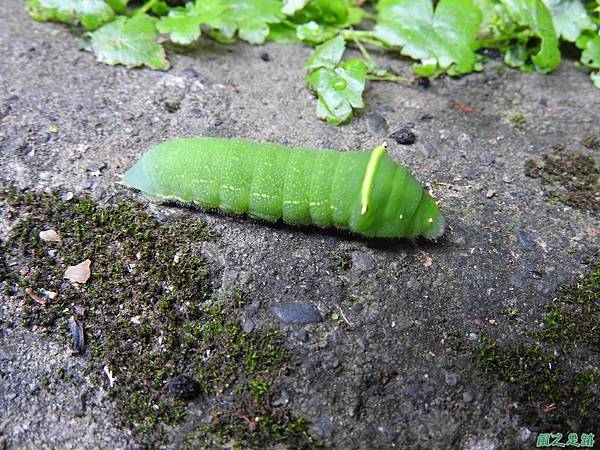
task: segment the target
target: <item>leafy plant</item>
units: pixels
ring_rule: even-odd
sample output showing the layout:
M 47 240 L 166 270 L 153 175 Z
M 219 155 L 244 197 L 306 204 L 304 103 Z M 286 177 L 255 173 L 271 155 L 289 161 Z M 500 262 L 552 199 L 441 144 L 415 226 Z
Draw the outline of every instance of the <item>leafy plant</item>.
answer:
M 164 70 L 169 67 L 163 47 L 157 40 L 159 35 L 179 45 L 190 45 L 204 35 L 223 43 L 234 44 L 238 38 L 254 45 L 272 41 L 283 43 L 300 42 L 317 48 L 306 65 L 308 85 L 317 95 L 316 115 L 331 124 L 337 125 L 347 122 L 356 110 L 363 107 L 363 93 L 368 79 L 407 83 L 411 81 L 385 71 L 374 62 L 368 50 L 395 52 L 415 60 L 414 70 L 417 77 L 432 77 L 444 74 L 458 76 L 483 69 L 485 58 L 481 49 L 495 49 L 501 52 L 507 65 L 526 71 L 550 72 L 560 64 L 560 41 L 573 42 L 580 51 L 581 64 L 591 69 L 591 79 L 600 89 L 600 5 L 598 1 L 566 0 L 401 0 L 380 0 L 369 3 L 362 0 L 192 0 L 188 2 L 169 0 L 146 0 L 131 3 L 127 0 L 30 0 L 26 6 L 32 18 L 39 21 L 57 21 L 84 26 L 98 60 L 112 65 L 141 66 Z M 362 59 L 341 60 L 348 44 L 361 51 Z

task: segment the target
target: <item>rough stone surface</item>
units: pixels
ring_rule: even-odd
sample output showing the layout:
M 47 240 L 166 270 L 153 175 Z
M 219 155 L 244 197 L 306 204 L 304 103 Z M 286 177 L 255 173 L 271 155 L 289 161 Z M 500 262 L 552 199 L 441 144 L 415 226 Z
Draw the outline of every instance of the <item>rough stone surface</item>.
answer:
M 508 416 L 509 393 L 503 383 L 490 387 L 472 376 L 471 355 L 457 352 L 444 337 L 447 330 L 457 330 L 463 339 L 491 334 L 508 343 L 525 329 L 539 329 L 544 306 L 551 301 L 559 283 L 575 280 L 585 268 L 581 261 L 598 250 L 598 241 L 584 230 L 600 227 L 599 219 L 566 206 L 546 203 L 539 181 L 524 176 L 524 161 L 549 152 L 556 143 L 594 154 L 579 145 L 581 138 L 599 133 L 600 91 L 593 88 L 586 73 L 566 61 L 552 74 L 522 73 L 489 63 L 485 71 L 459 79 L 433 79 L 429 88 L 388 83 L 370 83 L 365 92 L 366 109 L 344 127 L 332 127 L 314 118 L 315 96 L 305 87 L 303 66 L 311 50 L 301 45 L 223 46 L 204 40 L 182 54 L 170 51 L 171 71 L 132 70 L 98 64 L 91 53 L 79 51 L 84 38 L 68 26 L 31 22 L 19 2 L 0 0 L 0 185 L 39 190 L 55 187 L 64 195 L 84 191 L 102 203 L 143 198 L 114 183 L 149 147 L 169 138 L 208 135 L 270 141 L 285 145 L 346 150 L 369 149 L 381 144 L 381 138 L 368 130 L 368 114 L 381 110 L 393 128 L 410 121 L 418 124 L 419 141 L 407 148 L 390 140 L 390 155 L 429 185 L 447 220 L 447 234 L 436 244 L 419 241 L 367 241 L 340 232 L 266 225 L 252 220 L 150 205 L 157 215 L 198 214 L 218 235 L 209 251 L 222 272 L 224 291 L 240 289 L 258 306 L 249 315 L 259 329 L 286 327 L 270 312 L 277 303 L 311 302 L 327 317 L 335 313 L 341 317 L 312 324 L 307 344 L 294 343 L 286 387 L 293 413 L 310 421 L 328 445 L 338 448 L 518 448 L 523 445 L 522 426 L 534 431 L 516 409 Z M 16 302 L 0 297 L 0 434 L 7 448 L 135 448 L 128 431 L 114 427 L 114 409 L 105 391 L 83 376 L 84 356 L 72 356 L 68 342 L 21 328 L 15 317 Z M 331 268 L 330 252 L 360 252 L 372 258 L 365 271 Z M 411 62 L 379 56 L 382 64 L 408 76 Z M 69 382 L 56 380 L 50 375 L 60 368 L 70 373 Z M 521 311 L 517 323 L 504 314 L 507 305 Z M 528 119 L 518 128 L 510 123 L 515 114 Z M 473 106 L 472 113 L 452 108 L 455 103 Z M 7 237 L 7 224 L 0 220 L 0 240 Z M 50 378 L 53 390 L 40 384 L 43 378 Z M 447 373 L 460 373 L 461 378 L 445 378 Z
M 275 305 L 272 309 L 274 315 L 282 322 L 288 324 L 307 324 L 317 322 L 322 319 L 320 313 L 314 305 L 310 303 L 283 303 Z

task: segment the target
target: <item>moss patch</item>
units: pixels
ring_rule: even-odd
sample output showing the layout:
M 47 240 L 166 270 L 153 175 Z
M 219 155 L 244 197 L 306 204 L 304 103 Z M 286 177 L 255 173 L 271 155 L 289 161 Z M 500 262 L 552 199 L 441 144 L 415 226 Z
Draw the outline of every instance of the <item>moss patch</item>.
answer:
M 592 272 L 577 283 L 560 289 L 558 297 L 546 308 L 543 330 L 528 333 L 529 342 L 516 346 L 503 347 L 497 342 L 486 337 L 480 339 L 474 363 L 481 373 L 510 383 L 521 406 L 521 413 L 529 424 L 540 427 L 560 426 L 576 431 L 591 431 L 596 424 L 600 409 L 600 390 L 598 386 L 600 379 L 600 260 L 592 263 Z
M 306 422 L 293 416 L 286 408 L 271 408 L 271 386 L 285 370 L 289 355 L 278 332 L 265 330 L 246 335 L 240 326 L 241 307 L 246 303 L 241 295 L 217 301 L 211 289 L 211 275 L 200 253 L 201 242 L 211 237 L 203 223 L 194 216 L 162 224 L 139 205 L 121 202 L 109 207 L 100 207 L 89 198 L 79 197 L 63 202 L 58 194 L 19 193 L 9 189 L 0 194 L 0 203 L 10 206 L 8 218 L 19 218 L 3 248 L 4 292 L 21 300 L 20 316 L 23 323 L 70 342 L 67 320 L 73 316 L 83 324 L 86 341 L 85 356 L 91 377 L 109 392 L 119 412 L 119 424 L 132 430 L 137 440 L 146 447 L 156 447 L 169 441 L 169 427 L 183 422 L 189 404 L 169 392 L 169 381 L 181 373 L 190 376 L 200 384 L 200 398 L 195 401 L 213 405 L 205 412 L 214 418 L 211 423 L 197 424 L 186 418 L 190 439 L 210 445 L 219 441 L 233 443 L 242 448 L 264 448 L 278 444 L 299 448 L 310 445 Z M 85 284 L 77 285 L 63 279 L 65 268 L 89 258 L 92 262 L 91 278 Z M 61 242 L 46 242 L 39 238 L 39 231 L 53 228 L 61 235 Z M 24 293 L 27 289 L 46 301 L 45 307 Z M 221 396 L 227 396 L 228 402 L 213 401 Z M 111 387 L 108 373 L 115 379 Z
M 592 155 L 576 152 L 560 150 L 555 155 L 543 155 L 542 165 L 534 160 L 527 160 L 525 170 L 527 175 L 534 178 L 539 178 L 543 185 L 546 197 L 552 201 L 559 201 L 572 207 L 588 211 L 596 215 L 600 214 L 600 167 Z

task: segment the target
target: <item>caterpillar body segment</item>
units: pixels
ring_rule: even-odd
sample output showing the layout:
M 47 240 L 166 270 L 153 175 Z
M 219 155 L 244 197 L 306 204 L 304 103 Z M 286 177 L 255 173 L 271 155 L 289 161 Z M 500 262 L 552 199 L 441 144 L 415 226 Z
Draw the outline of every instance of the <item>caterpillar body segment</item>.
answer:
M 315 224 L 321 227 L 334 227 L 370 237 L 386 237 L 390 238 L 423 236 L 435 240 L 444 233 L 444 220 L 439 212 L 437 204 L 407 169 L 395 163 L 382 146 L 370 152 L 341 152 L 300 148 L 287 148 L 276 144 L 258 143 L 237 139 L 202 137 L 167 141 L 156 146 L 143 155 L 123 176 L 123 184 L 141 191 L 152 200 L 161 201 L 174 200 L 185 203 L 192 203 L 206 209 L 219 209 L 225 213 L 242 214 L 271 222 L 281 219 L 288 224 L 299 225 Z

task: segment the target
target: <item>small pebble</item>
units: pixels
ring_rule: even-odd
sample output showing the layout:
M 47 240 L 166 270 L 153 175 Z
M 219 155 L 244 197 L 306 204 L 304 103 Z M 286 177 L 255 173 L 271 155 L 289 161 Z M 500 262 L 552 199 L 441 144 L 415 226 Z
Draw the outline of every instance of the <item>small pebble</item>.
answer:
M 322 317 L 316 307 L 311 303 L 281 303 L 274 306 L 271 310 L 272 312 L 281 322 L 289 324 L 307 324 L 321 321 Z
M 255 325 L 254 321 L 250 319 L 246 319 L 243 323 L 243 331 L 246 333 L 250 333 L 254 330 L 256 325 Z
M 203 111 L 200 108 L 194 107 L 190 109 L 190 113 L 195 117 L 200 117 L 203 115 Z
M 519 228 L 518 228 L 515 233 L 516 236 L 519 241 L 523 247 L 527 250 L 528 250 L 532 249 L 535 245 L 535 243 L 523 229 Z
M 453 387 L 457 385 L 459 383 L 461 378 L 459 374 L 451 372 L 447 372 L 444 376 L 445 382 L 448 385 Z
M 529 440 L 532 435 L 532 431 L 525 427 L 523 427 L 519 429 L 519 437 L 523 443 Z
M 351 270 L 354 272 L 362 272 L 374 270 L 376 263 L 375 259 L 371 256 L 363 252 L 359 251 L 354 251 L 351 255 L 352 266 Z
M 334 429 L 334 425 L 331 419 L 327 417 L 323 417 L 316 422 L 313 426 L 312 430 L 316 435 L 327 438 L 332 435 Z
M 462 172 L 462 178 L 468 179 L 473 178 L 476 174 L 475 170 L 469 167 L 466 167 Z
M 492 189 L 490 189 L 486 192 L 485 196 L 488 198 L 491 198 L 495 196 L 496 195 L 496 191 Z
M 489 152 L 485 152 L 480 156 L 480 160 L 483 165 L 488 166 L 492 165 L 495 161 L 495 159 Z
M 62 202 L 67 202 L 73 198 L 74 196 L 73 192 L 70 192 L 70 191 L 60 196 Z
M 309 336 L 307 331 L 305 330 L 294 330 L 296 331 L 292 332 L 292 337 L 296 340 L 300 342 L 305 342 L 307 341 Z
M 183 74 L 189 78 L 198 78 L 199 76 L 199 74 L 195 69 L 191 68 L 187 68 L 183 70 Z
M 96 172 L 100 171 L 106 167 L 106 163 L 101 161 L 99 162 L 91 160 L 87 162 L 87 167 L 88 171 L 92 172 Z
M 410 123 L 406 123 L 403 127 L 396 131 L 392 133 L 389 137 L 393 138 L 398 144 L 405 145 L 410 145 L 414 144 L 416 140 L 416 136 L 412 129 L 414 128 L 414 124 Z
M 267 52 L 264 52 L 260 54 L 260 59 L 265 62 L 267 62 L 271 61 L 271 57 L 270 56 Z
M 87 180 L 82 183 L 82 188 L 85 189 L 90 189 L 92 186 L 92 181 L 88 180 Z
M 173 378 L 169 384 L 169 390 L 172 395 L 177 398 L 187 400 L 191 399 L 197 396 L 200 392 L 200 387 L 199 383 L 192 378 L 186 375 L 181 374 Z
M 420 77 L 417 82 L 420 88 L 426 89 L 430 87 L 431 83 L 429 78 L 425 77 Z
M 513 182 L 513 180 L 511 176 L 507 174 L 504 174 L 502 177 L 503 182 L 509 184 Z
M 367 128 L 369 132 L 373 135 L 378 136 L 382 136 L 387 134 L 389 130 L 387 122 L 385 118 L 378 114 L 372 113 L 367 116 Z

